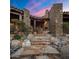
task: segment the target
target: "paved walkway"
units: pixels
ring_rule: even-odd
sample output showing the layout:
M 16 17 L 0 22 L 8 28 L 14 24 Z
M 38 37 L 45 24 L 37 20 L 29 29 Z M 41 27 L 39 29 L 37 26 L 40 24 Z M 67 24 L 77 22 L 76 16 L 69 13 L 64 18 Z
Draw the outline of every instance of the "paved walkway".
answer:
M 28 36 L 28 38 L 31 42 L 31 46 L 27 47 L 24 48 L 24 47 L 20 49 L 15 53 L 10 56 L 13 57 L 17 57 L 21 56 L 34 55 L 48 54 L 58 54 L 60 53 L 56 50 L 58 49 L 56 49 L 51 46 L 51 42 L 55 43 L 56 44 L 60 43 L 58 42 L 63 43 L 65 43 L 65 41 L 63 42 L 58 41 L 60 40 L 56 38 L 51 36 L 51 35 L 48 34 L 44 35 L 46 34 L 42 35 L 44 34 L 40 35 L 32 35 L 32 34 Z M 67 50 L 64 46 L 63 48 L 62 46 L 61 53 L 63 59 L 67 58 L 68 59 L 68 54 L 67 56 L 68 52 L 68 48 Z M 63 39 L 64 39 L 64 38 L 63 37 Z

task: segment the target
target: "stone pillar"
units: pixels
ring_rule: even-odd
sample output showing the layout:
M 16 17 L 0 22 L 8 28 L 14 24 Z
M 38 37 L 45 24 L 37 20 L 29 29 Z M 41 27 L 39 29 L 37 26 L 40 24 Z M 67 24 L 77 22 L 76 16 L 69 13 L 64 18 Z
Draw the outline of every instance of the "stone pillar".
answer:
M 63 13 L 62 6 L 63 8 L 62 3 L 56 3 L 58 4 L 54 4 L 50 11 L 49 16 L 49 20 L 50 18 L 49 23 L 49 30 L 52 34 L 53 36 L 57 36 L 58 37 L 62 35 L 63 35 Z
M 20 13 L 19 18 L 19 20 L 22 21 L 22 15 Z
M 24 23 L 28 26 L 30 27 L 30 15 L 28 10 L 26 9 L 24 9 Z
M 34 29 L 36 29 L 36 20 L 34 20 Z
M 54 4 L 55 14 L 56 12 L 55 16 L 56 16 L 55 20 L 56 30 L 56 36 L 58 37 L 63 35 L 63 15 L 62 4 Z
M 55 35 L 55 26 L 54 15 L 55 14 L 53 9 L 53 5 L 49 13 L 49 30 L 54 37 Z

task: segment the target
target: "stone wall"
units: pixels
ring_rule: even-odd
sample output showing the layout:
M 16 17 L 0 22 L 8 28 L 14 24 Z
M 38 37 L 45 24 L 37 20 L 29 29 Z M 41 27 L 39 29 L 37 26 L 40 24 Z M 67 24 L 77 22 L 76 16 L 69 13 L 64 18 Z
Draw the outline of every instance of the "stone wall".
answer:
M 28 10 L 26 9 L 24 9 L 24 23 L 28 26 L 30 26 L 30 15 Z
M 62 6 L 63 8 L 62 3 L 56 3 L 58 4 L 54 4 L 50 11 L 49 16 L 49 20 L 50 18 L 49 23 L 49 30 L 52 34 L 54 36 L 61 36 L 63 33 L 63 16 L 62 12 L 63 14 L 62 8 Z

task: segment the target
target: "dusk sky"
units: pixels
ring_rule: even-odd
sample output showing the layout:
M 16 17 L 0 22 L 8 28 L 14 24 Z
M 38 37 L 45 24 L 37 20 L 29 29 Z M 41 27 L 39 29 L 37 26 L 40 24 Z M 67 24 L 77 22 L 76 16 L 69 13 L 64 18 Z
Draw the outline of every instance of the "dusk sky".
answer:
M 63 11 L 68 11 L 69 9 L 69 0 L 10 0 L 11 7 L 12 6 L 13 6 L 17 8 L 21 9 L 25 8 L 29 10 L 31 15 L 38 16 L 43 16 L 45 14 L 45 10 L 50 10 L 51 6 L 55 3 L 63 3 Z

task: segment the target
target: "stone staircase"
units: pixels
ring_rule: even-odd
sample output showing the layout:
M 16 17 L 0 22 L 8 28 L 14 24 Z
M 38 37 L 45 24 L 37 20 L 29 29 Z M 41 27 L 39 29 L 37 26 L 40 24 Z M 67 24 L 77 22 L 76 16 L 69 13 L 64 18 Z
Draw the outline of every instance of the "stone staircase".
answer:
M 15 53 L 15 56 L 12 57 L 16 57 L 19 56 L 20 57 L 23 58 L 23 59 L 26 58 L 26 59 L 30 59 L 30 58 L 28 58 L 29 55 L 31 57 L 31 56 L 34 56 L 35 57 L 34 59 L 51 59 L 51 58 L 54 58 L 57 59 L 57 58 L 55 58 L 57 56 L 58 58 L 59 52 L 49 44 L 51 43 L 51 39 L 50 36 L 47 36 L 47 35 L 37 35 L 33 37 L 32 39 L 29 40 L 31 41 L 31 46 L 28 47 L 23 47 L 22 50 L 20 51 L 19 52 L 22 52 L 19 55 L 16 55 L 16 54 L 18 54 L 18 52 Z M 51 56 L 50 58 L 49 56 Z M 54 57 L 54 56 L 56 56 Z M 53 56 L 53 57 L 52 57 Z M 31 58 L 32 59 L 32 58 Z

